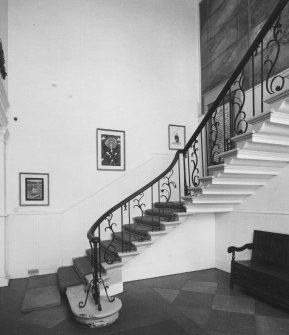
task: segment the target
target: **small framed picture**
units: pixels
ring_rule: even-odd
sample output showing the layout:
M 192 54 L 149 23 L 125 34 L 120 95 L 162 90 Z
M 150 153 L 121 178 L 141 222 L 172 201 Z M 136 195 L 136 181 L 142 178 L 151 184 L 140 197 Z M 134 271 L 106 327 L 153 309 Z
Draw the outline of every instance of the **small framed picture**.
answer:
M 177 125 L 169 125 L 168 127 L 169 147 L 170 150 L 176 150 L 183 149 L 186 143 L 184 142 L 186 141 L 185 136 L 185 126 Z
M 97 170 L 125 171 L 125 131 L 116 130 L 102 129 L 97 129 L 96 139 L 97 147 Z
M 49 206 L 49 174 L 45 173 L 19 173 L 20 197 L 20 206 Z

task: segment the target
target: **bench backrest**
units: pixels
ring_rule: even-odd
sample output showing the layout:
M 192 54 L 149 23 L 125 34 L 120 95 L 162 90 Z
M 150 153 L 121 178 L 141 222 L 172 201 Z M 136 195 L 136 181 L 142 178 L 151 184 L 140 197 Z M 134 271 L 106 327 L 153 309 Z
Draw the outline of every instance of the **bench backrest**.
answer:
M 289 235 L 262 231 L 254 230 L 254 237 L 253 239 L 254 247 L 252 251 L 252 258 L 251 256 L 252 261 L 257 261 L 267 263 L 273 265 L 277 265 L 289 269 Z

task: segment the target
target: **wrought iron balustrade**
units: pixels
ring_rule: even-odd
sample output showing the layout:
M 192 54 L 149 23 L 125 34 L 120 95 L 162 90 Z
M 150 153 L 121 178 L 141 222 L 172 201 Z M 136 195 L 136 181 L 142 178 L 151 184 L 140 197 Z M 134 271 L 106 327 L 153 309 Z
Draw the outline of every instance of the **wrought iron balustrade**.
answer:
M 265 112 L 265 98 L 283 89 L 286 79 L 279 73 L 275 71 L 281 51 L 280 40 L 284 24 L 289 25 L 288 19 L 289 15 L 288 0 L 280 0 L 277 5 L 238 65 L 224 86 L 195 131 L 183 149 L 177 151 L 171 163 L 166 170 L 150 182 L 129 196 L 106 212 L 92 225 L 87 234 L 92 253 L 93 280 L 87 290 L 91 289 L 98 308 L 101 309 L 99 295 L 99 285 L 103 284 L 107 290 L 102 280 L 101 262 L 111 264 L 120 260 L 118 253 L 134 251 L 133 237 L 136 241 L 141 241 L 145 238 L 136 233 L 138 225 L 149 208 L 153 211 L 151 216 L 153 231 L 161 230 L 162 207 L 154 207 L 154 203 L 168 202 L 181 202 L 183 196 L 190 195 L 191 189 L 199 187 L 202 177 L 208 175 L 208 166 L 222 163 L 222 153 L 233 149 L 233 137 L 246 133 L 249 128 L 248 119 Z M 103 243 L 109 232 L 110 238 L 109 242 Z M 139 218 L 134 224 L 130 221 L 135 217 Z M 127 235 L 127 231 L 133 232 Z

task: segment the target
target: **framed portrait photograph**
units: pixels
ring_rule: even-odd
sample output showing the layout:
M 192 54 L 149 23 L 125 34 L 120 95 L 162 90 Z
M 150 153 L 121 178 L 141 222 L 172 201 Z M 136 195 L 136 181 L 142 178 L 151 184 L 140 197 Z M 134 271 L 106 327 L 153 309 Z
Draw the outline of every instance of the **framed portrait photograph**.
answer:
M 186 143 L 185 134 L 185 126 L 177 125 L 169 125 L 168 128 L 169 148 L 171 150 L 176 150 L 183 149 Z
M 20 200 L 20 206 L 49 206 L 49 174 L 45 173 L 19 173 L 20 197 L 19 202 Z
M 116 130 L 102 129 L 97 129 L 96 137 L 97 151 L 97 170 L 125 171 L 125 131 Z

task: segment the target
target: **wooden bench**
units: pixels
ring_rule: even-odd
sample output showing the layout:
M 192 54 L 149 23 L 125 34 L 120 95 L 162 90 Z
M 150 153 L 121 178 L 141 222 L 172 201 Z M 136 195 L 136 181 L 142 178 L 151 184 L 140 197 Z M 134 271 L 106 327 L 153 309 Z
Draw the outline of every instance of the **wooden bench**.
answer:
M 227 252 L 232 253 L 231 270 L 231 276 L 230 283 L 232 289 L 235 283 L 241 286 L 250 292 L 259 296 L 273 303 L 289 309 L 289 235 L 255 230 L 254 232 L 253 243 L 248 243 L 241 247 L 230 246 Z M 235 260 L 235 252 L 239 252 L 246 249 L 252 250 L 251 260 L 247 260 L 239 261 Z

